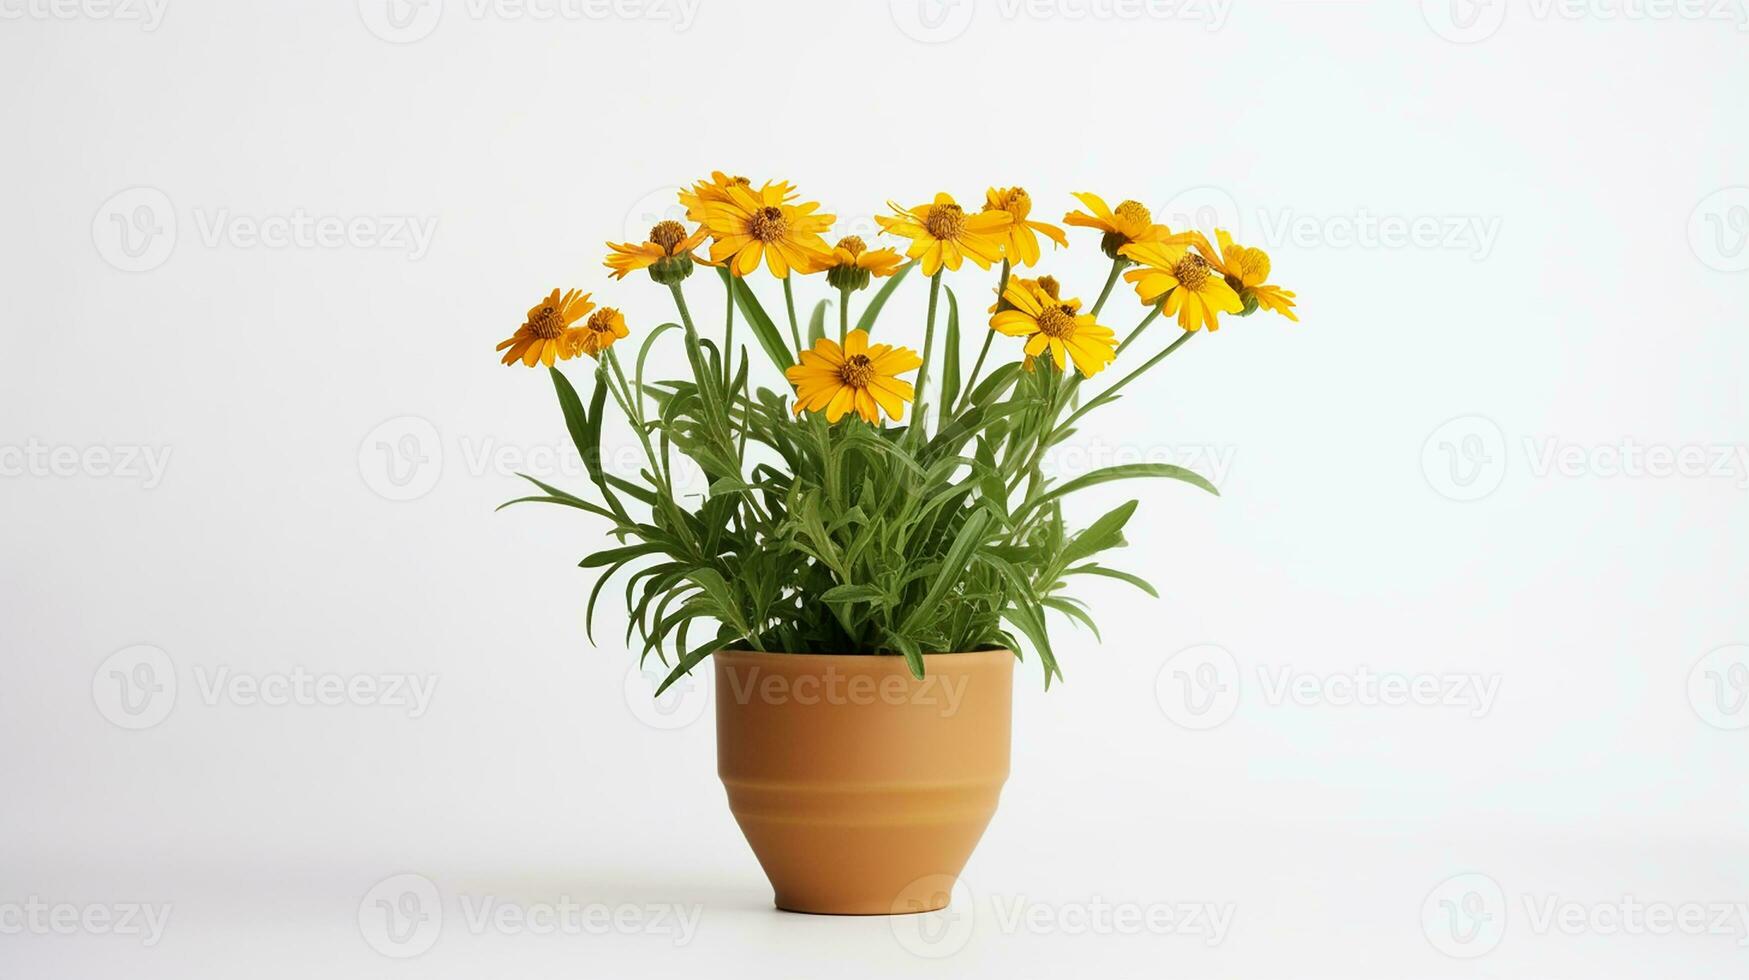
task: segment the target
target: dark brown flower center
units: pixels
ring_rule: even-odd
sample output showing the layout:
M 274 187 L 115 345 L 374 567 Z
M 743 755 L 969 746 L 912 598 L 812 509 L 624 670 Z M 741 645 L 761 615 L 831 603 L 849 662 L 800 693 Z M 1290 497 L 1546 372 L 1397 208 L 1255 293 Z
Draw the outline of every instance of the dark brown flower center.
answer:
M 1192 292 L 1198 292 L 1210 277 L 1209 264 L 1196 252 L 1187 252 L 1174 267 L 1173 274 L 1178 280 L 1182 287 Z
M 957 239 L 965 228 L 965 219 L 963 210 L 958 204 L 940 204 L 931 207 L 925 220 L 925 228 L 933 238 L 944 241 Z
M 754 213 L 749 224 L 749 232 L 755 239 L 767 243 L 782 239 L 788 230 L 787 221 L 781 208 L 774 206 L 766 206 Z
M 531 333 L 538 338 L 548 340 L 556 338 L 563 332 L 565 324 L 556 307 L 549 305 L 543 307 L 530 318 L 527 325 Z
M 1061 296 L 1059 292 L 1060 286 L 1058 280 L 1049 275 L 1045 275 L 1036 280 L 1040 289 L 1053 299 L 1057 299 Z
M 865 353 L 848 356 L 838 371 L 841 382 L 845 385 L 858 388 L 866 388 L 875 375 L 875 370 L 869 357 Z
M 686 238 L 685 227 L 678 222 L 670 220 L 664 220 L 655 225 L 650 231 L 649 240 L 662 248 L 666 254 L 672 255 L 676 246 Z
M 611 333 L 617 310 L 604 306 L 593 313 L 584 324 L 588 329 L 601 334 Z
M 1074 314 L 1068 306 L 1056 305 L 1045 308 L 1037 319 L 1039 332 L 1054 339 L 1062 339 L 1072 335 L 1075 325 Z

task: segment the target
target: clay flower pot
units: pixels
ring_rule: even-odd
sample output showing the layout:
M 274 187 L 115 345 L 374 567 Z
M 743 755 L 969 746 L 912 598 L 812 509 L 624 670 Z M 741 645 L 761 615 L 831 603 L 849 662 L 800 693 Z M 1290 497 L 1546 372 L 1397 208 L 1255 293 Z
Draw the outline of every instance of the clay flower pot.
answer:
M 735 818 L 774 887 L 776 907 L 790 911 L 838 914 L 887 914 L 932 911 L 946 906 L 951 888 L 994 813 L 1009 770 L 1013 653 L 1005 651 L 925 655 L 925 679 L 912 678 L 902 657 L 779 654 L 725 651 L 714 654 L 719 770 Z

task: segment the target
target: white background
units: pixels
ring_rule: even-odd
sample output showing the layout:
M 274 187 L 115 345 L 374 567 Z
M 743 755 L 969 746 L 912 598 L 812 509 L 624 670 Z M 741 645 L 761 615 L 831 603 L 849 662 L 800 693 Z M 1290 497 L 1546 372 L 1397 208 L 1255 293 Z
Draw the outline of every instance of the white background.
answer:
M 1749 358 L 1749 39 L 1740 5 L 1336 2 L 1016 6 L 1007 0 L 739 3 L 546 7 L 172 0 L 164 7 L 0 0 L 4 340 L 0 359 L 0 976 L 606 976 L 1743 977 L 1747 913 L 1731 910 L 1721 933 L 1652 935 L 1611 909 L 1749 903 L 1749 610 L 1749 419 L 1742 383 Z M 1083 517 L 1144 494 L 1121 564 L 1162 586 L 1158 602 L 1119 586 L 1089 588 L 1106 642 L 1058 627 L 1066 683 L 1046 693 L 1031 662 L 1018 675 L 1013 775 L 951 919 L 924 926 L 779 914 L 721 798 L 705 687 L 652 708 L 622 641 L 617 585 L 607 590 L 595 648 L 583 638 L 584 554 L 602 544 L 598 523 L 565 509 L 492 507 L 521 492 L 516 468 L 581 484 L 544 372 L 499 367 L 492 349 L 551 286 L 580 286 L 625 309 L 636 332 L 673 316 L 659 287 L 603 275 L 604 240 L 641 239 L 675 187 L 716 169 L 792 180 L 858 232 L 884 204 L 1020 182 L 1054 221 L 1079 189 L 1142 200 L 1173 225 L 1219 221 L 1274 256 L 1275 281 L 1300 292 L 1301 324 L 1262 313 L 1197 339 L 1088 427 L 1062 470 L 1140 458 L 1187 462 L 1219 480 L 1220 500 L 1172 483 L 1088 494 Z M 210 686 L 216 677 L 268 680 L 301 671 L 350 679 L 410 675 L 437 686 L 428 704 L 263 705 Z M 485 899 L 521 911 L 565 899 L 622 913 L 607 934 L 535 935 L 468 920 Z M 359 920 L 405 873 L 424 877 L 443 920 L 404 944 Z M 132 902 L 172 907 L 159 941 L 26 917 L 31 900 L 103 913 Z M 1493 689 L 1490 702 L 1347 703 L 1343 685 L 1371 673 Z M 1113 933 L 1101 909 L 1171 910 L 1212 905 L 1231 923 Z M 1090 298 L 1106 269 L 1091 232 L 1042 266 Z M 350 222 L 351 241 L 259 239 L 300 216 Z M 891 306 L 885 329 L 920 341 L 921 278 Z M 145 715 L 127 713 L 117 672 L 159 683 Z M 708 333 L 722 310 L 709 275 L 689 284 Z M 994 276 L 965 270 L 947 282 L 979 308 Z M 694 932 L 646 917 L 673 905 L 699 914 Z M 1105 319 L 1124 330 L 1141 309 L 1120 291 Z M 1585 920 L 1566 930 L 1541 916 L 1570 906 Z M 1306 697 L 1275 696 L 1281 676 L 1309 685 Z

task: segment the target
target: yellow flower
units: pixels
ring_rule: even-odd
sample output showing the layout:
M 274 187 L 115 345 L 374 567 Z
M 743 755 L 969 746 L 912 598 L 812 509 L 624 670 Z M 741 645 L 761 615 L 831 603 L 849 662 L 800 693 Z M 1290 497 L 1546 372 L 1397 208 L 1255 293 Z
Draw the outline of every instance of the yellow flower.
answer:
M 1134 284 L 1139 297 L 1147 306 L 1161 302 L 1164 315 L 1177 316 L 1183 330 L 1195 331 L 1206 325 L 1210 331 L 1218 329 L 1218 312 L 1242 314 L 1243 304 L 1238 294 L 1225 280 L 1223 270 L 1184 242 L 1189 236 L 1173 236 L 1171 241 L 1139 243 L 1123 246 L 1121 254 L 1143 266 L 1124 273 L 1124 278 Z
M 897 379 L 898 374 L 921 367 L 922 359 L 909 348 L 880 345 L 869 346 L 866 330 L 850 330 L 843 348 L 829 338 L 818 338 L 812 350 L 800 352 L 800 363 L 787 369 L 786 375 L 797 391 L 793 412 L 825 410 L 828 422 L 835 423 L 852 409 L 870 425 L 880 424 L 879 410 L 897 422 L 903 419 L 904 405 L 915 397 L 912 383 Z
M 690 191 L 682 190 L 679 195 L 680 202 L 686 206 L 686 216 L 690 221 L 701 224 L 705 222 L 709 204 L 722 203 L 729 201 L 728 188 L 738 187 L 753 193 L 750 179 L 743 176 L 731 176 L 715 170 L 709 181 L 696 181 Z M 766 188 L 776 187 L 781 199 L 786 202 L 795 197 L 793 189 L 789 184 L 782 182 L 775 185 L 767 183 Z
M 1066 370 L 1067 358 L 1071 358 L 1083 376 L 1092 377 L 1115 359 L 1116 338 L 1112 330 L 1097 323 L 1093 315 L 1079 313 L 1079 300 L 1062 300 L 1055 294 L 1054 281 L 1048 284 L 1016 278 L 1010 281 L 1002 299 L 1012 308 L 995 313 L 990 327 L 1008 336 L 1030 337 L 1024 348 L 1028 360 L 1048 352 L 1059 370 Z
M 1011 223 L 1005 241 L 1006 255 L 1015 265 L 1032 266 L 1039 260 L 1040 250 L 1037 233 L 1042 233 L 1060 247 L 1067 247 L 1067 239 L 1062 229 L 1049 224 L 1027 220 L 1032 204 L 1029 193 L 1023 188 L 988 188 L 986 202 L 983 208 L 984 212 L 1003 211 L 1011 217 Z
M 1226 230 L 1217 229 L 1216 234 L 1220 247 L 1221 263 L 1228 282 L 1239 294 L 1246 313 L 1261 307 L 1278 313 L 1297 323 L 1298 318 L 1294 310 L 1296 293 L 1266 283 L 1271 267 L 1269 256 L 1261 249 L 1236 245 Z
M 603 307 L 592 314 L 583 326 L 567 333 L 561 342 L 561 356 L 567 358 L 581 353 L 596 358 L 616 341 L 627 336 L 629 332 L 623 314 L 615 308 Z
M 1065 214 L 1064 223 L 1074 226 L 1094 228 L 1104 232 L 1101 243 L 1102 251 L 1109 257 L 1117 259 L 1123 246 L 1134 243 L 1164 241 L 1171 234 L 1164 226 L 1153 224 L 1149 209 L 1135 200 L 1124 200 L 1114 209 L 1108 207 L 1103 199 L 1092 193 L 1081 192 L 1073 194 L 1091 213 L 1076 211 Z
M 773 276 L 786 279 L 792 269 L 804 274 L 822 269 L 826 258 L 831 252 L 820 233 L 830 228 L 834 215 L 814 213 L 820 205 L 815 202 L 792 205 L 784 202 L 789 193 L 787 184 L 768 184 L 758 192 L 733 184 L 720 190 L 725 199 L 712 201 L 705 205 L 705 222 L 714 239 L 710 252 L 712 263 L 728 262 L 731 272 L 740 277 L 754 272 L 763 257 Z
M 959 269 L 965 257 L 969 257 L 982 268 L 987 269 L 1002 257 L 1002 247 L 1011 218 L 1007 211 L 988 211 L 968 216 L 949 194 L 938 193 L 932 203 L 906 209 L 889 201 L 898 217 L 877 216 L 876 220 L 886 232 L 912 240 L 907 256 L 920 260 L 923 274 L 931 277 L 944 267 L 951 271 Z
M 701 227 L 689 236 L 682 224 L 664 219 L 651 229 L 648 241 L 638 244 L 627 243 L 623 244 L 607 243 L 611 251 L 605 261 L 614 279 L 622 279 L 632 271 L 656 266 L 651 276 L 661 282 L 666 275 L 675 276 L 675 282 L 690 274 L 691 251 L 699 245 L 707 235 L 707 229 Z
M 568 359 L 576 354 L 576 350 L 567 348 L 566 340 L 571 334 L 581 332 L 583 328 L 573 328 L 572 324 L 594 308 L 587 295 L 570 289 L 562 296 L 556 287 L 547 298 L 529 309 L 525 323 L 518 328 L 512 337 L 497 346 L 498 351 L 507 351 L 501 362 L 507 366 L 520 359 L 529 368 L 540 362 L 550 367 L 556 359 Z
M 842 238 L 823 262 L 829 284 L 835 288 L 857 290 L 867 287 L 871 277 L 885 277 L 893 275 L 904 261 L 894 250 L 885 248 L 869 250 L 861 237 L 852 235 Z

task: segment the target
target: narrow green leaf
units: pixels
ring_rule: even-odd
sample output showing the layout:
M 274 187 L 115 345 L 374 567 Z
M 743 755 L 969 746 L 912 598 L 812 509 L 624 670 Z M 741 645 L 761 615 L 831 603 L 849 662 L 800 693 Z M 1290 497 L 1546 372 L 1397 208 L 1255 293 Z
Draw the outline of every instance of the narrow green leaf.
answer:
M 1127 583 L 1143 591 L 1152 597 L 1159 598 L 1157 590 L 1147 581 L 1134 574 L 1094 564 L 1089 564 L 1068 569 L 1064 574 L 1069 575 L 1085 574 L 1111 578 Z
M 822 299 L 815 306 L 810 317 L 807 333 L 807 341 L 810 345 L 826 336 L 825 329 L 825 324 L 828 301 Z
M 748 322 L 759 344 L 781 372 L 794 365 L 795 353 L 789 350 L 789 343 L 763 308 L 745 280 L 727 275 L 726 271 L 720 270 L 728 280 L 735 298 L 736 305 Z
M 922 601 L 914 608 L 899 631 L 908 633 L 922 615 L 933 611 L 964 572 L 990 518 L 989 512 L 980 509 L 971 513 L 958 532 Z
M 1141 478 L 1161 478 L 1178 480 L 1198 487 L 1214 495 L 1219 496 L 1219 490 L 1204 478 L 1190 470 L 1172 464 L 1152 463 L 1120 465 L 1097 470 L 1057 486 L 1034 500 L 1023 512 L 1092 486 L 1119 480 Z
M 943 355 L 941 404 L 944 408 L 955 405 L 961 383 L 960 354 L 960 327 L 957 300 L 951 288 L 945 288 L 948 301 L 948 315 Z

